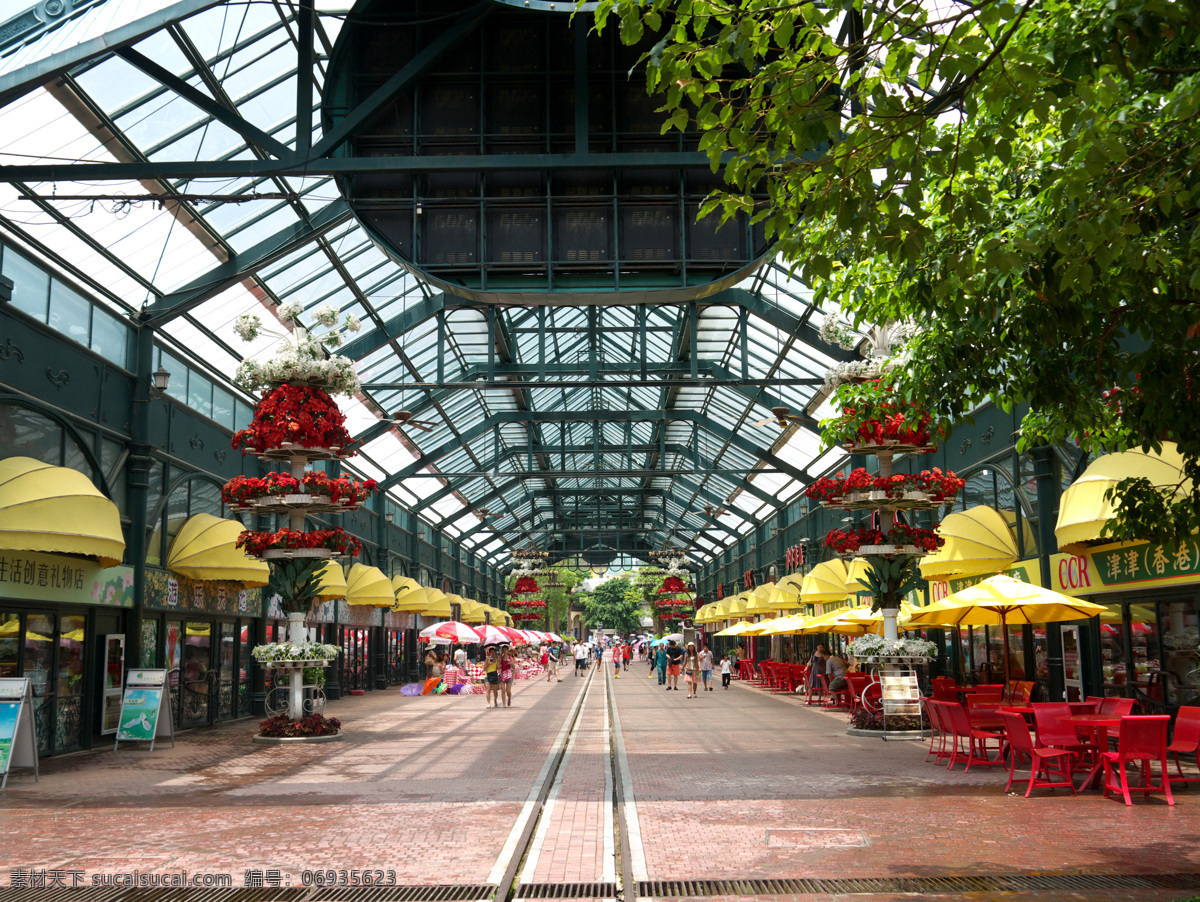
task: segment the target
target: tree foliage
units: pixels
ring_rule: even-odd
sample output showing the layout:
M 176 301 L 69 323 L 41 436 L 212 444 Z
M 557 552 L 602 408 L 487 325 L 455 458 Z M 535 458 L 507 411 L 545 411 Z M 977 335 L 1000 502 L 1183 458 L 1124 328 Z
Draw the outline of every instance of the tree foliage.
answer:
M 1021 439 L 1024 446 L 1072 439 L 1091 452 L 1177 441 L 1194 486 L 1200 484 L 1200 400 L 1200 370 L 1200 0 L 981 0 L 975 3 L 819 5 L 768 0 L 601 0 L 595 15 L 598 29 L 617 21 L 624 42 L 658 38 L 643 60 L 648 89 L 661 95 L 668 130 L 699 126 L 699 146 L 729 183 L 701 211 L 751 211 L 825 307 L 840 305 L 855 322 L 912 321 L 923 327 L 898 368 L 904 393 L 948 420 L 959 420 L 988 399 L 1006 408 L 1027 404 Z M 1121 485 L 1125 509 L 1114 530 L 1117 537 L 1172 541 L 1200 526 L 1200 491 L 1159 493 L 1144 482 Z
M 632 583 L 629 578 L 622 577 L 607 580 L 599 584 L 591 594 L 583 599 L 586 621 L 589 628 L 598 628 L 613 629 L 624 634 L 639 628 L 642 604 L 639 600 L 640 592 Z

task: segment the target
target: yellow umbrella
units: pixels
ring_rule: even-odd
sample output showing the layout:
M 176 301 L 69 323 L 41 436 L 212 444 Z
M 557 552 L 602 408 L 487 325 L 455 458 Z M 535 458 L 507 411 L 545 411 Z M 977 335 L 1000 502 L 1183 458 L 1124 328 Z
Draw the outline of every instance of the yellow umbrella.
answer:
M 847 568 L 842 560 L 836 558 L 816 565 L 804 579 L 800 595 L 802 601 L 809 604 L 844 600 L 850 592 L 847 582 Z
M 756 625 L 748 621 L 742 621 L 714 634 L 714 636 L 739 636 L 745 634 Z
M 348 605 L 369 605 L 377 607 L 391 607 L 395 600 L 390 581 L 379 568 L 355 562 L 346 577 L 347 589 L 345 599 Z
M 1005 682 L 1009 678 L 1009 643 L 1007 625 L 1036 624 L 1083 619 L 1099 615 L 1107 609 L 1103 606 L 1095 604 L 1002 575 L 996 575 L 953 594 L 939 603 L 915 611 L 908 621 L 910 629 L 915 625 L 1001 625 L 1004 640 Z
M 860 635 L 867 630 L 861 624 L 844 622 L 841 618 L 855 609 L 847 607 L 841 607 L 813 617 L 806 622 L 801 629 L 804 634 L 828 633 L 829 632 Z
M 269 580 L 269 568 L 266 563 L 247 556 L 235 543 L 246 528 L 237 520 L 219 518 L 210 514 L 202 513 L 190 516 L 173 539 L 168 555 L 166 568 L 194 580 L 229 580 L 241 582 L 247 587 L 266 586 Z
M 965 511 L 950 514 L 937 526 L 937 532 L 946 542 L 938 551 L 923 557 L 920 563 L 921 574 L 925 579 L 944 580 L 950 577 L 967 577 L 999 572 L 1007 568 L 1016 560 L 1018 553 L 1015 539 L 1006 519 L 994 508 L 980 505 Z
M 10 457 L 0 461 L 0 550 L 31 551 L 79 555 L 95 559 L 105 568 L 121 563 L 125 548 L 118 509 L 115 504 L 103 495 L 83 473 L 69 468 L 57 467 L 26 457 Z M 253 585 L 265 585 L 265 581 Z
M 1104 455 L 1092 462 L 1078 480 L 1065 490 L 1061 496 L 1055 534 L 1060 551 L 1081 555 L 1089 544 L 1102 539 L 1101 533 L 1105 524 L 1115 516 L 1114 503 L 1104 497 L 1108 489 L 1123 479 L 1135 476 L 1148 478 L 1152 484 L 1160 486 L 1179 486 L 1175 493 L 1175 499 L 1188 496 L 1192 490 L 1191 481 L 1183 479 L 1183 461 L 1175 443 L 1164 442 L 1161 455 L 1133 450 Z
M 323 601 L 345 598 L 347 593 L 347 585 L 344 568 L 337 562 L 332 560 L 325 563 L 318 573 L 322 587 L 318 597 Z
M 763 636 L 789 635 L 799 634 L 807 619 L 802 615 L 795 615 L 766 622 L 768 627 L 759 634 Z
M 839 622 L 847 624 L 860 624 L 868 631 L 881 634 L 883 629 L 883 616 L 882 611 L 871 611 L 870 607 L 863 606 L 846 612 L 839 618 Z M 902 601 L 897 617 L 898 626 L 902 626 L 911 616 L 916 609 L 906 601 Z
M 774 610 L 798 609 L 801 604 L 799 593 L 789 589 L 781 588 L 777 584 L 770 594 L 767 600 L 770 607 Z

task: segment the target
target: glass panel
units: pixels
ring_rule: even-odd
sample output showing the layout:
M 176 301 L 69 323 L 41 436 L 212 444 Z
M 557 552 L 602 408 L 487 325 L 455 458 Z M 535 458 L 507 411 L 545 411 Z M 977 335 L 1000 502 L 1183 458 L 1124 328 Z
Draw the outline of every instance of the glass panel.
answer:
M 234 411 L 235 403 L 233 395 L 217 386 L 213 386 L 212 419 L 223 426 L 232 430 L 234 426 Z
M 189 488 L 189 482 L 184 482 L 173 489 L 167 503 L 166 515 L 167 519 L 166 528 L 167 537 L 166 542 L 166 556 L 163 561 L 169 560 L 171 543 L 188 516 Z
M 53 328 L 69 336 L 84 345 L 88 344 L 91 304 L 85 297 L 55 279 L 51 284 L 48 324 Z
M 165 351 L 160 350 L 160 366 L 170 374 L 166 394 L 175 399 L 186 403 L 187 395 L 188 369 L 183 363 Z
M 199 513 L 206 513 L 220 517 L 222 513 L 221 490 L 219 486 L 206 481 L 195 480 L 190 483 L 191 489 L 191 496 L 188 511 L 189 516 L 193 516 Z
M 1107 612 L 1100 615 L 1100 656 L 1106 695 L 1123 695 L 1127 681 L 1126 654 L 1127 635 L 1122 612 L 1124 606 L 1119 603 L 1107 604 Z
M 91 340 L 90 345 L 91 349 L 106 359 L 123 368 L 128 368 L 127 352 L 129 331 L 121 321 L 99 308 L 94 308 L 93 313 Z
M 1162 689 L 1159 680 L 1160 663 L 1155 606 L 1151 604 L 1133 604 L 1129 606 L 1129 626 L 1131 657 L 1133 668 L 1131 683 L 1140 691 L 1144 692 L 1156 701 L 1163 702 Z
M 237 713 L 243 716 L 250 714 L 250 679 L 252 664 L 251 622 L 243 620 L 240 629 L 238 656 L 239 675 L 238 690 Z
M 234 669 L 235 647 L 235 623 L 220 623 L 220 635 L 218 689 L 218 718 L 227 719 L 234 717 Z
M 102 696 L 103 700 L 102 721 L 102 733 L 106 734 L 115 732 L 119 725 L 122 696 L 121 691 L 123 683 L 124 653 L 124 637 L 120 635 L 111 635 L 106 637 Z
M 9 678 L 18 676 L 20 656 L 19 651 L 19 642 L 20 618 L 18 614 L 9 612 L 0 612 L 0 678 Z
M 212 417 L 212 382 L 195 371 L 189 371 L 187 381 L 188 385 L 187 402 L 189 406 L 206 417 Z
M 51 751 L 53 687 L 49 679 L 53 669 L 53 639 L 55 630 L 53 616 L 34 614 L 27 617 L 26 622 L 23 675 L 31 679 L 34 707 L 35 731 L 37 735 L 39 753 L 45 754 Z
M 55 752 L 79 749 L 83 718 L 83 696 L 84 650 L 86 646 L 86 619 L 82 616 L 62 616 L 60 620 L 60 632 L 58 640 L 57 705 L 55 724 Z
M 4 456 L 25 456 L 56 466 L 62 466 L 62 429 L 55 422 L 40 414 L 22 407 L 10 405 L 0 405 L 0 447 L 5 448 Z
M 182 650 L 182 625 L 180 621 L 168 620 L 165 627 L 163 665 L 167 670 L 173 698 L 173 711 L 176 717 L 180 716 L 180 697 Z
M 234 430 L 240 430 L 248 427 L 253 417 L 253 408 L 240 400 L 235 400 L 235 407 Z
M 1167 683 L 1168 703 L 1174 705 L 1196 705 L 1200 697 L 1200 633 L 1197 601 L 1193 599 L 1179 599 L 1161 604 L 1162 625 L 1163 675 Z
M 187 622 L 182 674 L 181 724 L 185 726 L 207 724 L 210 719 L 210 681 L 212 677 L 211 638 L 211 624 L 200 622 Z
M 157 663 L 157 650 L 158 620 L 144 620 L 141 624 L 142 634 L 140 667 L 148 669 L 154 668 Z
M 47 319 L 50 276 L 24 257 L 7 247 L 3 250 L 3 258 L 0 272 L 11 279 L 14 284 L 11 302 L 15 308 L 33 316 L 45 323 Z

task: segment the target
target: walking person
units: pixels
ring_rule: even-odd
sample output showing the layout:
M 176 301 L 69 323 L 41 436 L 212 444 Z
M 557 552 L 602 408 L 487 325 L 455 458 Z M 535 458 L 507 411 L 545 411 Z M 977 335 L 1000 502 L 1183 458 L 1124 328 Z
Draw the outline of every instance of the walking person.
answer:
M 581 642 L 576 644 L 574 651 L 575 669 L 576 678 L 582 676 L 586 670 L 587 648 L 586 643 Z
M 558 682 L 562 681 L 559 671 L 560 650 L 556 644 L 552 644 L 549 648 L 547 654 L 547 682 L 551 681 L 551 676 Z
M 729 656 L 723 656 L 721 660 L 721 672 L 723 689 L 727 690 L 730 684 L 732 672 L 731 662 Z
M 697 652 L 694 642 L 688 642 L 684 656 L 682 666 L 685 681 L 688 691 L 688 698 L 695 698 L 698 693 L 697 689 L 700 678 L 699 674 L 700 666 Z
M 484 669 L 487 707 L 499 707 L 500 694 L 499 673 L 499 660 L 494 646 L 487 646 L 485 653 L 485 660 Z
M 707 691 L 712 691 L 713 654 L 707 645 L 703 645 L 702 649 L 699 654 L 700 673 L 702 681 L 701 688 Z
M 630 644 L 626 643 L 623 649 L 623 667 L 627 672 L 632 656 L 632 648 Z
M 668 640 L 666 655 L 667 659 L 667 691 L 678 691 L 678 680 L 684 653 L 682 648 L 678 647 L 675 640 Z
M 620 646 L 614 646 L 612 650 L 612 659 L 614 671 L 614 678 L 619 679 L 622 671 L 622 663 L 623 659 L 622 654 L 622 650 Z
M 512 692 L 512 686 L 515 670 L 515 664 L 509 646 L 505 645 L 501 649 L 498 671 L 500 694 L 506 708 L 511 706 Z
M 666 685 L 667 661 L 665 646 L 660 644 L 656 649 L 654 657 L 656 666 L 658 671 L 658 682 L 659 686 Z

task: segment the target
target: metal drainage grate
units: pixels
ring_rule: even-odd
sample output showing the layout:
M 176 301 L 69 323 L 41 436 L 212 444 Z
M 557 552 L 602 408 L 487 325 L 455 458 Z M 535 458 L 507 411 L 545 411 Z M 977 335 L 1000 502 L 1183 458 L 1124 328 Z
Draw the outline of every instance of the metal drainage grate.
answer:
M 518 885 L 513 901 L 531 899 L 611 899 L 616 897 L 617 892 L 615 883 L 530 883 Z
M 403 886 L 353 886 L 334 888 L 315 888 L 303 897 L 303 902 L 476 902 L 494 897 L 496 886 L 460 884 L 455 885 Z
M 735 880 L 645 881 L 638 884 L 638 896 L 654 898 L 767 895 L 913 893 L 1012 892 L 1086 890 L 1129 890 L 1144 889 L 1189 890 L 1200 889 L 1200 873 L 1123 875 L 1113 874 L 1033 874 L 927 877 Z

